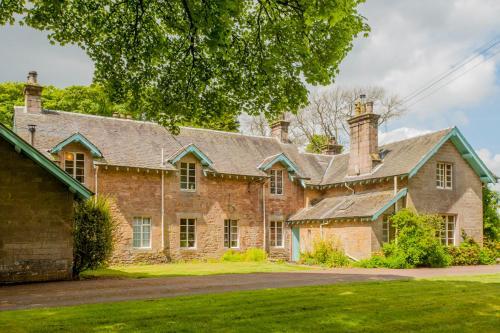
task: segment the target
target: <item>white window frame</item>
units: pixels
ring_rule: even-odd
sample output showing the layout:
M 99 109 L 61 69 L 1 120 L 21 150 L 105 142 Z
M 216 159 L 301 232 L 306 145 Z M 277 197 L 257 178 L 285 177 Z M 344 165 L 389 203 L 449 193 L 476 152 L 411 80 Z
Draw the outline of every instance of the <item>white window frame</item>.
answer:
M 386 215 L 384 215 L 382 221 L 382 241 L 383 243 L 387 243 L 390 242 L 390 220 L 388 216 Z
M 282 169 L 271 169 L 270 172 L 270 193 L 273 195 L 283 195 L 284 193 L 284 173 Z
M 196 233 L 197 225 L 196 227 L 197 221 L 195 218 L 181 218 L 179 222 L 179 244 L 180 248 L 185 249 L 195 249 L 197 244 L 197 238 Z M 190 232 L 189 229 L 191 223 L 192 223 L 193 231 L 192 231 L 194 239 L 190 240 L 189 237 Z M 192 246 L 188 245 L 190 241 L 194 242 Z M 183 227 L 184 227 L 188 228 L 183 233 Z M 183 245 L 183 242 L 186 242 L 186 245 Z
M 442 162 L 438 162 L 436 165 L 436 188 L 441 189 L 445 189 L 449 190 L 453 189 L 453 165 L 452 163 Z
M 192 162 L 180 162 L 180 175 L 179 179 L 180 183 L 180 187 L 181 191 L 192 192 L 196 191 L 197 184 L 196 183 L 196 163 Z M 183 177 L 185 177 L 184 181 Z
M 225 219 L 224 222 L 224 247 L 227 248 L 239 248 L 240 245 L 239 240 L 239 229 L 238 220 Z M 234 240 L 236 242 L 234 246 L 233 244 Z M 235 237 L 236 239 L 233 238 Z
M 132 223 L 133 231 L 132 244 L 133 248 L 140 249 L 151 249 L 152 245 L 152 219 L 149 217 L 138 216 L 133 218 L 133 225 Z M 144 239 L 145 229 L 149 229 L 148 233 L 150 234 L 148 239 Z M 137 233 L 139 236 L 139 246 L 136 246 L 136 237 Z M 140 228 L 139 229 L 139 233 L 136 232 L 136 227 Z
M 440 240 L 443 245 L 456 245 L 456 241 L 457 221 L 457 216 L 452 214 L 441 214 L 440 216 L 443 218 L 444 222 L 439 231 L 439 236 Z M 451 238 L 450 236 L 450 230 L 452 234 Z M 450 228 L 450 226 L 451 225 L 454 227 Z
M 64 152 L 64 170 L 70 175 L 78 181 L 83 184 L 85 181 L 85 172 L 86 174 L 85 165 L 85 154 L 81 152 Z M 77 162 L 82 162 L 84 167 L 77 167 Z M 82 175 L 77 175 L 77 169 L 82 171 Z M 67 158 L 71 155 L 71 159 Z M 69 162 L 72 162 L 70 167 Z
M 270 227 L 269 225 L 270 233 L 269 231 L 270 239 L 270 246 L 274 248 L 284 248 L 284 225 L 283 221 L 270 221 Z M 278 241 L 281 241 L 281 244 L 278 245 Z

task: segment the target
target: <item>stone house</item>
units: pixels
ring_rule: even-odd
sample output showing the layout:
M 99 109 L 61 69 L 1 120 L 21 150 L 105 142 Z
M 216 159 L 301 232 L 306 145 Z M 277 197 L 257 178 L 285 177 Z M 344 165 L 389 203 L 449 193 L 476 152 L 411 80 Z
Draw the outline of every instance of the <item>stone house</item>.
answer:
M 73 201 L 78 198 L 89 198 L 93 193 L 62 170 L 50 160 L 13 132 L 0 124 L 0 156 L 2 162 L 0 166 L 0 283 L 8 283 L 70 279 L 72 275 L 73 251 Z
M 335 237 L 349 256 L 356 259 L 365 258 L 395 235 L 386 216 L 403 207 L 413 207 L 420 212 L 442 214 L 448 220 L 442 232 L 442 242 L 449 244 L 460 243 L 460 230 L 464 230 L 478 241 L 482 242 L 482 186 L 497 180 L 475 153 L 456 127 L 381 146 L 378 142 L 378 118 L 370 102 L 358 104 L 357 113 L 349 122 L 351 129 L 351 151 L 343 154 L 333 139 L 322 154 L 304 153 L 288 140 L 288 121 L 282 120 L 272 124 L 272 137 L 262 137 L 195 128 L 181 127 L 178 135 L 174 136 L 158 124 L 126 118 L 88 115 L 41 109 L 41 89 L 28 88 L 37 85 L 35 74 L 31 74 L 26 91 L 26 105 L 15 109 L 14 130 L 25 139 L 31 136 L 27 125 L 36 124 L 33 146 L 98 195 L 106 195 L 112 200 L 114 215 L 119 222 L 119 240 L 114 259 L 121 262 L 182 260 L 220 257 L 229 248 L 244 250 L 250 247 L 264 248 L 274 259 L 297 260 L 300 252 L 308 250 L 315 239 L 323 237 Z

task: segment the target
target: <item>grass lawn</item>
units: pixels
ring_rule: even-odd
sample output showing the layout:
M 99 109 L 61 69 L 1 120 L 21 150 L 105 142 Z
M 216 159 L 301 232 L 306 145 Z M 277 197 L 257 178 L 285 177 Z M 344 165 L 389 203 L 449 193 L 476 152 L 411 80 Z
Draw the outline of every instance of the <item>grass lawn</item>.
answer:
M 239 274 L 263 272 L 285 272 L 292 271 L 309 270 L 314 268 L 305 266 L 283 263 L 259 262 L 211 262 L 207 263 L 201 262 L 191 262 L 187 263 L 177 263 L 146 265 L 137 265 L 115 266 L 108 268 L 87 271 L 80 274 L 84 278 L 146 278 L 159 277 L 182 276 L 204 275 L 225 274 Z
M 354 283 L 315 287 L 291 288 L 192 296 L 146 301 L 136 301 L 69 307 L 0 312 L 0 332 L 227 332 L 449 332 L 497 332 L 500 325 L 500 274 L 483 277 L 444 279 Z

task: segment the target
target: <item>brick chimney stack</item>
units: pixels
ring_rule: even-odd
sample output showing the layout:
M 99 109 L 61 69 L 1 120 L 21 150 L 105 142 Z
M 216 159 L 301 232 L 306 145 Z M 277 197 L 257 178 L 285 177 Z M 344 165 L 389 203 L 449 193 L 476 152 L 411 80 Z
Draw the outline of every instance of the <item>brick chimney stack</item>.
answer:
M 378 148 L 378 120 L 381 117 L 373 112 L 373 102 L 364 102 L 365 96 L 361 94 L 360 100 L 355 103 L 355 116 L 349 119 L 348 123 L 350 127 L 350 149 L 348 171 L 348 176 L 355 176 L 370 173 L 380 160 Z
M 335 136 L 330 136 L 329 139 L 328 143 L 323 147 L 322 152 L 323 154 L 330 155 L 337 155 L 341 153 L 343 149 L 343 146 L 339 144 L 338 143 Z
M 284 113 L 280 120 L 276 121 L 275 122 L 271 124 L 271 136 L 278 139 L 281 143 L 290 143 L 290 141 L 288 137 L 288 131 L 290 123 L 289 121 L 285 120 L 285 116 Z
M 27 82 L 24 88 L 25 106 L 25 112 L 32 113 L 41 113 L 42 109 L 42 103 L 41 96 L 43 87 L 38 84 L 37 79 L 37 71 L 30 71 L 27 78 Z

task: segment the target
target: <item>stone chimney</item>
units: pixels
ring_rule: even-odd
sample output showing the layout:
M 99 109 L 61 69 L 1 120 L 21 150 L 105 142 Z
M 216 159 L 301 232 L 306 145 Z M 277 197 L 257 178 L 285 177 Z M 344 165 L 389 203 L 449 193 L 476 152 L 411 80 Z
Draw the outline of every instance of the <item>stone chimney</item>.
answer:
M 37 79 L 37 71 L 30 71 L 27 78 L 27 82 L 24 88 L 25 106 L 25 112 L 32 113 L 41 113 L 42 109 L 42 103 L 41 96 L 43 87 L 38 84 Z
M 271 136 L 276 138 L 282 143 L 290 143 L 290 141 L 288 137 L 288 131 L 290 123 L 290 122 L 285 120 L 285 116 L 284 113 L 280 120 L 276 121 L 275 122 L 271 124 Z
M 380 116 L 373 112 L 373 102 L 365 102 L 365 96 L 361 94 L 360 100 L 355 103 L 355 116 L 349 119 L 348 123 L 350 127 L 350 147 L 348 171 L 348 176 L 355 176 L 370 173 L 380 160 L 378 148 L 378 121 Z
M 323 154 L 330 155 L 337 155 L 341 153 L 343 148 L 343 146 L 339 144 L 338 143 L 335 136 L 331 136 L 330 138 L 329 136 L 328 143 L 323 147 L 322 152 Z

